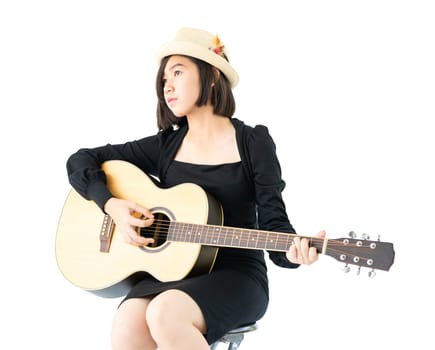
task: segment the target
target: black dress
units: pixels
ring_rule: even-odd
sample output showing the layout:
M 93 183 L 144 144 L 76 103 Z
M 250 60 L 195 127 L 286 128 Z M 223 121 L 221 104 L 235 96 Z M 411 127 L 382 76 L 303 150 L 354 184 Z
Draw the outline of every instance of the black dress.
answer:
M 191 296 L 201 308 L 206 321 L 208 332 L 206 336 L 208 342 L 212 343 L 229 330 L 238 326 L 259 320 L 265 313 L 268 303 L 268 285 L 263 251 L 229 248 L 220 248 L 217 257 L 215 264 L 211 273 L 174 282 L 162 282 L 151 279 L 143 280 L 133 287 L 125 299 L 136 297 L 144 297 L 154 295 L 169 289 L 179 289 Z M 247 221 L 251 223 L 251 228 L 255 223 L 254 199 L 245 180 L 241 162 L 219 165 L 199 165 L 173 161 L 169 167 L 166 179 L 168 185 L 172 186 L 187 182 L 193 182 L 198 184 L 211 194 L 222 204 L 224 211 L 224 225 L 240 227 L 247 226 Z
M 238 148 L 241 158 L 240 162 L 217 165 L 197 165 L 174 161 L 174 157 L 188 129 L 187 124 L 175 130 L 168 130 L 139 140 L 117 145 L 110 144 L 96 148 L 84 148 L 71 155 L 66 163 L 70 183 L 84 198 L 93 200 L 103 210 L 105 202 L 113 196 L 106 185 L 106 177 L 101 168 L 103 162 L 114 159 L 125 160 L 137 166 L 144 172 L 158 177 L 164 187 L 171 186 L 185 182 L 193 182 L 201 186 L 221 202 L 224 210 L 224 225 L 281 232 L 295 232 L 288 218 L 282 196 L 285 184 L 281 177 L 281 170 L 276 154 L 275 145 L 266 127 L 258 125 L 253 128 L 232 117 L 231 121 L 235 127 Z M 265 313 L 268 303 L 268 285 L 264 251 L 232 248 L 220 248 L 212 272 L 196 277 L 173 282 L 160 282 L 150 277 L 140 282 L 133 288 L 125 298 L 153 296 L 167 289 L 175 288 L 186 292 L 198 303 L 205 317 L 208 331 L 206 338 L 209 343 L 214 342 L 232 328 L 260 319 Z M 284 252 L 269 251 L 269 257 L 276 265 L 287 268 L 299 267 L 287 260 Z

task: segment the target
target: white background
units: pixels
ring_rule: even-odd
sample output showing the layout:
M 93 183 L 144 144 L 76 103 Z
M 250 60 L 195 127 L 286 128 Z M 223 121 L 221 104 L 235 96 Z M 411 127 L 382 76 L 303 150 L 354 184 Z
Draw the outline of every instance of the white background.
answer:
M 7 0 L 0 3 L 0 72 L 2 241 L 0 259 L 1 276 L 0 349 L 108 349 L 111 320 L 120 299 L 103 299 L 77 288 L 65 280 L 56 266 L 54 245 L 57 223 L 69 186 L 64 165 L 68 156 L 80 147 L 127 141 L 155 133 L 155 50 L 181 26 L 199 27 L 218 33 L 230 51 L 231 60 L 242 80 L 234 91 L 238 103 L 236 116 L 250 124 L 266 124 L 275 140 L 287 186 L 284 193 L 290 217 L 299 234 L 311 235 L 324 228 L 331 239 L 345 236 L 351 230 L 394 243 L 397 259 L 389 272 L 378 272 L 374 279 L 367 278 L 367 271 L 342 273 L 340 263 L 324 255 L 318 264 L 289 271 L 270 265 L 271 303 L 267 314 L 259 323 L 259 330 L 246 336 L 242 349 L 379 349 L 384 348 L 429 349 L 432 345 L 434 302 L 432 247 L 434 243 L 434 138 L 435 56 L 434 52 L 435 12 L 428 1 L 233 1 L 17 1 Z

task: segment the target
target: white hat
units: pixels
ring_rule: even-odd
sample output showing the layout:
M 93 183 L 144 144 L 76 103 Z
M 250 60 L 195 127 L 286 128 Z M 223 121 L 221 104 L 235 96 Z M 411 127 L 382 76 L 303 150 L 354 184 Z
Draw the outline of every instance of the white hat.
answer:
M 182 55 L 191 56 L 206 62 L 219 69 L 226 77 L 229 81 L 233 89 L 239 81 L 239 77 L 234 68 L 230 65 L 228 49 L 223 45 L 218 36 L 203 30 L 192 28 L 182 27 L 176 34 L 173 40 L 161 46 L 157 52 L 157 59 L 159 64 L 164 57 L 177 54 Z

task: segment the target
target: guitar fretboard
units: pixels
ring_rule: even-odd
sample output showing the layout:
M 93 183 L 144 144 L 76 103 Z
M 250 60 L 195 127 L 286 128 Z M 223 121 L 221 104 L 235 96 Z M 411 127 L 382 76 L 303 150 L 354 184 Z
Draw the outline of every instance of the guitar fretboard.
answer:
M 174 222 L 170 223 L 168 231 L 168 240 L 224 247 L 229 247 L 278 251 L 287 251 L 293 241 L 294 235 L 286 233 L 281 233 L 266 231 L 251 229 L 245 229 L 228 227 L 213 225 L 207 225 L 186 223 Z

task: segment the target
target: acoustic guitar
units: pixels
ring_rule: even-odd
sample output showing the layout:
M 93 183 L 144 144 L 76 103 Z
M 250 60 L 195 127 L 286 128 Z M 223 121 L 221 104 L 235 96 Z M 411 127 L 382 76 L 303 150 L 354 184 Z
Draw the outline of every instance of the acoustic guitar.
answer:
M 155 218 L 154 223 L 150 227 L 137 229 L 138 235 L 155 238 L 151 246 L 138 247 L 125 243 L 110 216 L 103 213 L 94 202 L 85 199 L 72 188 L 69 193 L 62 210 L 56 235 L 55 248 L 57 263 L 64 277 L 74 285 L 103 297 L 116 297 L 124 295 L 134 283 L 146 275 L 150 275 L 159 281 L 176 281 L 187 277 L 211 272 L 219 247 L 229 247 L 273 251 L 287 251 L 297 235 L 293 234 L 223 226 L 223 211 L 220 203 L 198 185 L 191 183 L 185 183 L 169 188 L 161 188 L 147 175 L 131 163 L 118 160 L 104 162 L 102 167 L 107 176 L 107 185 L 114 196 L 133 201 L 151 210 Z M 373 275 L 375 270 L 388 271 L 393 263 L 395 254 L 393 244 L 364 239 L 348 238 L 331 239 L 325 238 L 309 237 L 311 246 L 315 246 L 319 253 L 327 255 L 348 266 L 353 265 L 370 269 Z

